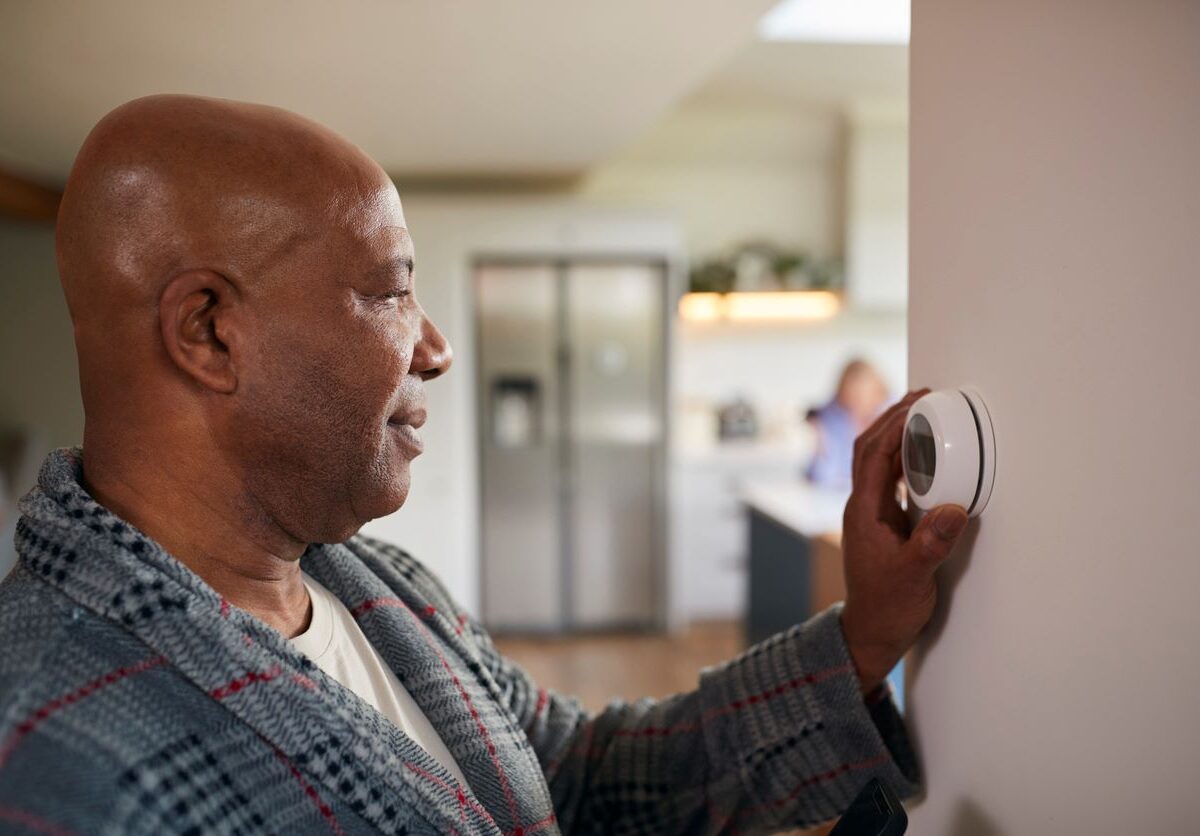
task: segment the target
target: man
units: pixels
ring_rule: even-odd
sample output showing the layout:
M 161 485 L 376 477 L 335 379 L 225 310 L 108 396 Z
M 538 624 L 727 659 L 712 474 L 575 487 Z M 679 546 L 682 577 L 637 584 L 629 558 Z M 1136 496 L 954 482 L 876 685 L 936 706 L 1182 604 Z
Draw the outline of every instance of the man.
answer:
M 53 453 L 23 507 L 16 538 L 21 562 L 0 589 L 0 821 L 6 829 L 101 833 L 356 833 L 749 832 L 820 821 L 837 815 L 873 774 L 910 794 L 918 777 L 901 722 L 881 683 L 930 617 L 936 592 L 932 574 L 967 521 L 958 507 L 931 514 L 911 535 L 894 497 L 903 402 L 883 417 L 858 443 L 854 494 L 846 511 L 847 602 L 701 676 L 697 691 L 587 715 L 575 701 L 540 689 L 505 659 L 422 565 L 401 550 L 354 534 L 364 522 L 401 507 L 424 420 L 424 384 L 450 367 L 450 347 L 416 302 L 412 248 L 396 191 L 382 170 L 349 143 L 305 119 L 273 108 L 180 96 L 157 96 L 123 105 L 100 122 L 83 144 L 67 185 L 58 222 L 58 266 L 75 329 L 86 418 L 83 448 Z

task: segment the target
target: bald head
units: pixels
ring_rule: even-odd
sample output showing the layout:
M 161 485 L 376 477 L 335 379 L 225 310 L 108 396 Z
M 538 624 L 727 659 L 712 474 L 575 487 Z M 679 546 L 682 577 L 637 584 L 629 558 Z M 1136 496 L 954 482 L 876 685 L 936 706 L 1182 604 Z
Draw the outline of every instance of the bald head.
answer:
M 60 274 L 75 329 L 86 418 L 85 469 L 128 471 L 150 457 L 200 463 L 223 473 L 218 488 L 238 496 L 239 512 L 271 520 L 304 541 L 340 539 L 374 516 L 394 510 L 408 492 L 408 462 L 419 450 L 411 435 L 423 418 L 423 381 L 441 373 L 449 364 L 449 348 L 414 299 L 412 249 L 396 190 L 387 175 L 354 145 L 318 124 L 277 108 L 189 96 L 153 96 L 122 105 L 97 123 L 78 154 L 60 208 L 57 245 Z
M 136 100 L 115 109 L 97 124 L 81 148 L 67 184 L 58 221 L 58 264 L 73 316 L 86 318 L 94 312 L 78 303 L 153 301 L 170 275 L 191 267 L 218 269 L 230 277 L 259 282 L 269 277 L 270 267 L 302 241 L 311 239 L 361 201 L 378 202 L 392 198 L 395 189 L 383 171 L 352 144 L 317 124 L 281 109 L 231 101 L 165 94 Z

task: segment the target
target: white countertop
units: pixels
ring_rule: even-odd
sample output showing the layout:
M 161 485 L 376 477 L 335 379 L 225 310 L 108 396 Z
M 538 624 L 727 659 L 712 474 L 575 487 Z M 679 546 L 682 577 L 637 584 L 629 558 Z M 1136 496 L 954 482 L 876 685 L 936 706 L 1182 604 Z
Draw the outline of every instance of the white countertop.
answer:
M 811 454 L 812 445 L 793 440 L 766 441 L 755 439 L 744 439 L 701 445 L 678 446 L 672 451 L 674 459 L 681 463 L 749 463 L 779 461 L 794 462 L 798 472 L 801 463 Z
M 840 532 L 842 525 L 842 514 L 850 492 L 818 488 L 797 479 L 782 481 L 754 480 L 741 485 L 740 498 L 745 505 L 769 517 L 781 525 L 804 537 L 813 537 L 830 532 Z

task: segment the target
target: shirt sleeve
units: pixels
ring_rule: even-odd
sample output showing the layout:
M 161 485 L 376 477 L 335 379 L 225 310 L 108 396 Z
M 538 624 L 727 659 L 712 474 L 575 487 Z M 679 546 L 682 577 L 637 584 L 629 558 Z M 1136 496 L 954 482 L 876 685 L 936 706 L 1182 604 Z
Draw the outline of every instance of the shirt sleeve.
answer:
M 841 629 L 839 604 L 805 622 L 756 645 L 727 663 L 701 672 L 697 690 L 663 699 L 613 703 L 597 714 L 588 714 L 575 699 L 538 688 L 525 672 L 499 654 L 481 626 L 471 625 L 485 662 L 524 729 L 547 777 L 561 828 L 567 833 L 748 833 L 814 825 L 840 815 L 871 777 L 881 777 L 903 798 L 917 792 L 920 774 L 908 736 L 889 692 L 866 704 Z

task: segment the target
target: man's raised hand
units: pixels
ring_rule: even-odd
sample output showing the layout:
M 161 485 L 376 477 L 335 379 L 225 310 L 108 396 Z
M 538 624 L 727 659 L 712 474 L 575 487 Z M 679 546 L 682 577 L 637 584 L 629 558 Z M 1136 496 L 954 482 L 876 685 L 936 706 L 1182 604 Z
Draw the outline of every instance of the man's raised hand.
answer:
M 932 615 L 937 595 L 934 573 L 947 556 L 968 522 L 967 511 L 956 505 L 943 505 L 928 513 L 913 530 L 895 495 L 902 472 L 900 453 L 905 419 L 910 405 L 929 390 L 911 392 L 881 416 L 854 443 L 853 490 L 843 516 L 843 547 L 846 596 L 841 625 L 865 695 L 877 687 L 913 644 Z

